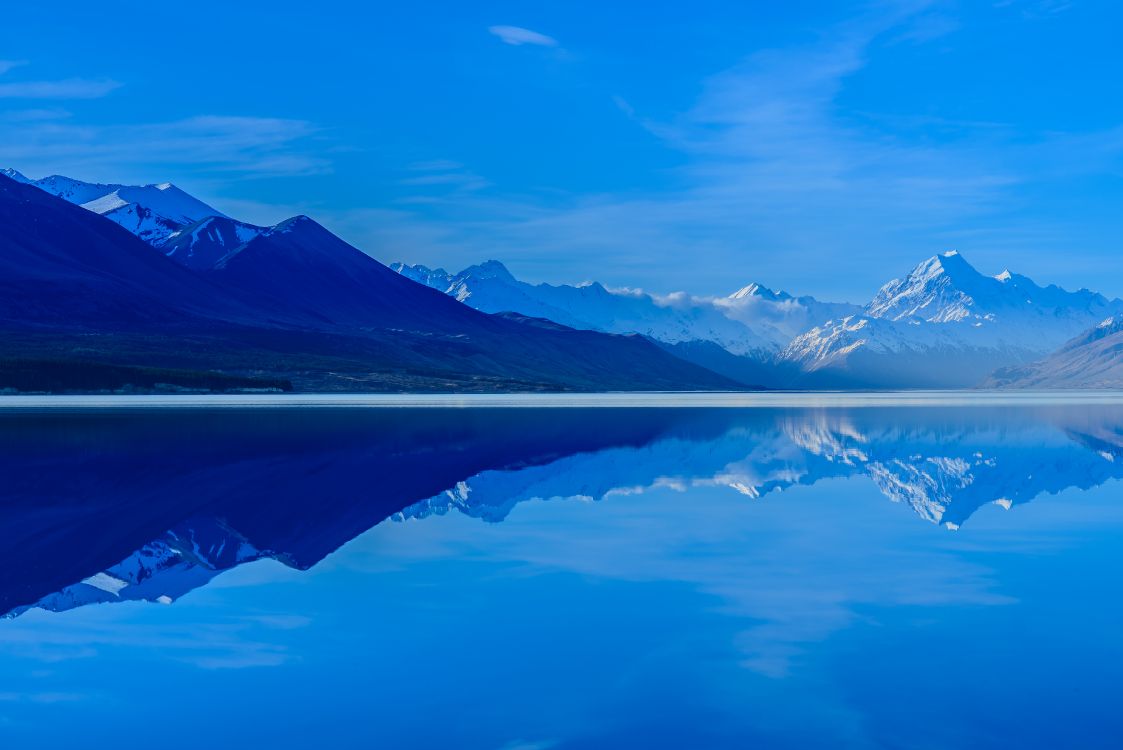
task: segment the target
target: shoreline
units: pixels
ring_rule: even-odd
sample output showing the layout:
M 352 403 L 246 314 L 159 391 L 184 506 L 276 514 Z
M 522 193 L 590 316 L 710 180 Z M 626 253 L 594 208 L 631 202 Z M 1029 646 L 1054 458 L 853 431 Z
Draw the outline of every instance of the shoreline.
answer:
M 1029 391 L 988 390 L 962 391 L 933 391 L 782 392 L 778 391 L 739 393 L 717 392 L 687 392 L 475 394 L 340 394 L 329 393 L 273 394 L 4 395 L 0 396 L 0 411 L 54 410 L 236 408 L 785 408 L 995 406 L 1123 405 L 1123 390 Z

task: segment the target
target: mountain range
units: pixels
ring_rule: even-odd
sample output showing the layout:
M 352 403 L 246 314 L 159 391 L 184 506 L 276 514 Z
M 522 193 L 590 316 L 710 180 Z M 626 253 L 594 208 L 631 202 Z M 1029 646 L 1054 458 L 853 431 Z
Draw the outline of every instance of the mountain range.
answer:
M 1056 351 L 1044 359 L 1027 365 L 1000 369 L 991 375 L 985 385 L 992 387 L 1005 387 L 1011 385 L 1056 389 L 1085 388 L 1117 388 L 1123 381 L 1123 316 L 1117 315 L 1106 319 L 1093 328 L 1067 342 Z
M 609 289 L 597 283 L 558 286 L 520 282 L 500 263 L 492 260 L 455 274 L 418 265 L 392 264 L 390 268 L 476 308 L 492 312 L 507 310 L 554 319 L 574 327 L 613 332 L 633 331 L 655 339 L 676 355 L 738 380 L 774 387 L 821 388 L 964 388 L 985 382 L 1006 387 L 1041 382 L 1015 376 L 987 380 L 996 370 L 1027 365 L 1046 356 L 1068 340 L 1110 316 L 1123 314 L 1123 302 L 1083 289 L 1071 293 L 1053 285 L 1041 287 L 1027 277 L 1006 271 L 992 277 L 980 273 L 955 251 L 927 259 L 902 278 L 887 282 L 866 305 L 823 302 L 809 296 L 796 297 L 753 283 L 726 297 L 658 296 L 631 289 Z M 1118 373 L 1098 379 L 1097 385 L 1123 384 Z
M 166 385 L 188 387 L 200 383 L 200 374 L 216 371 L 238 377 L 259 377 L 270 384 L 283 377 L 298 390 L 636 390 L 729 389 L 735 382 L 673 356 L 642 336 L 604 334 L 479 312 L 393 272 L 306 217 L 295 217 L 273 227 L 248 229 L 218 216 L 201 218 L 173 186 L 149 186 L 133 191 L 117 185 L 93 185 L 55 176 L 36 181 L 0 176 L 0 341 L 0 389 L 12 371 L 59 370 L 57 362 L 70 363 L 71 383 L 40 383 L 41 389 L 90 390 L 84 379 L 87 365 L 159 369 Z M 109 215 L 107 195 L 136 200 L 172 195 L 159 215 L 176 225 L 165 234 L 133 232 Z M 220 222 L 229 232 L 205 231 Z M 128 203 L 156 215 L 157 211 L 139 203 Z
M 882 287 L 867 303 L 827 302 L 773 290 L 753 280 L 725 296 L 711 297 L 607 287 L 593 280 L 576 285 L 528 284 L 495 259 L 457 272 L 395 262 L 389 269 L 307 217 L 295 217 L 268 228 L 235 220 L 168 183 L 139 186 L 91 183 L 56 175 L 34 181 L 11 169 L 0 172 L 0 212 L 7 216 L 0 276 L 0 324 L 18 333 L 11 348 L 42 360 L 71 360 L 77 353 L 100 364 L 182 371 L 171 380 L 191 385 L 204 372 L 322 390 L 573 390 L 804 388 L 824 389 L 1014 387 L 1110 387 L 1123 385 L 1114 339 L 1102 335 L 1102 321 L 1123 319 L 1123 302 L 1083 289 L 1071 292 L 1009 271 L 984 275 L 954 251 L 931 257 Z M 96 330 L 99 347 L 87 345 Z

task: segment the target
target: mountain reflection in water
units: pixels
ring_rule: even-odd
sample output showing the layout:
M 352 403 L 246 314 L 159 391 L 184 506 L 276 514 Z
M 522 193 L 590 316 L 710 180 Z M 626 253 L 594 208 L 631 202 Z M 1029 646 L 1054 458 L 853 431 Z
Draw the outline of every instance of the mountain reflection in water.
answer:
M 1096 486 L 1123 474 L 1123 408 L 1045 407 L 1031 408 L 683 409 L 378 409 L 174 410 L 138 413 L 7 414 L 0 416 L 0 529 L 0 612 L 14 618 L 34 607 L 58 612 L 93 603 L 141 600 L 169 603 L 237 565 L 267 557 L 303 571 L 383 520 L 403 521 L 456 511 L 494 523 L 503 520 L 517 503 L 533 499 L 576 498 L 599 500 L 661 487 L 687 492 L 702 487 L 727 488 L 751 501 L 781 502 L 780 491 L 833 478 L 864 478 L 889 500 L 907 506 L 920 520 L 956 530 L 986 503 L 1010 510 L 1045 493 Z

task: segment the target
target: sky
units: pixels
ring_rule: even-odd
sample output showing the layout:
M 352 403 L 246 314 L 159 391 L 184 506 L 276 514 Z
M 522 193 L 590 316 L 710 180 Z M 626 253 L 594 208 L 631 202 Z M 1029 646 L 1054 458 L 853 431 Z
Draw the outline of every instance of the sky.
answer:
M 234 217 L 264 225 L 304 212 L 378 259 L 459 269 L 494 257 L 526 281 L 598 282 L 665 293 L 728 294 L 751 282 L 828 299 L 865 301 L 883 284 L 935 253 L 956 249 L 985 274 L 1009 268 L 1039 281 L 1123 296 L 1123 82 L 1122 7 L 1106 0 L 791 2 L 414 2 L 116 2 L 113 8 L 66 0 L 5 6 L 0 58 L 0 162 L 35 178 L 57 173 L 99 182 L 173 182 Z

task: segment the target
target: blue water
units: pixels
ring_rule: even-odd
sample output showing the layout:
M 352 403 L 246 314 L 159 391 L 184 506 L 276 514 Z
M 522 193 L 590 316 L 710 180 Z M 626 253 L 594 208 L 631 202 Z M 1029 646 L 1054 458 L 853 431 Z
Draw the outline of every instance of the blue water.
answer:
M 1123 677 L 1123 406 L 1022 404 L 822 408 L 346 408 L 18 411 L 0 413 L 0 638 L 0 739 L 5 747 L 540 748 L 1003 748 L 1118 747 L 1123 731 L 1116 689 Z

